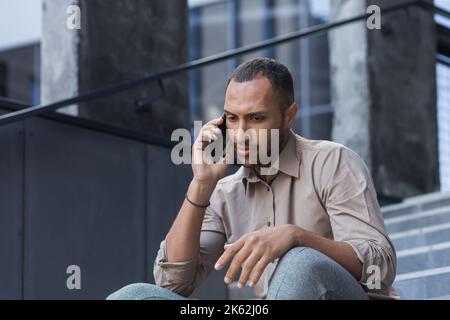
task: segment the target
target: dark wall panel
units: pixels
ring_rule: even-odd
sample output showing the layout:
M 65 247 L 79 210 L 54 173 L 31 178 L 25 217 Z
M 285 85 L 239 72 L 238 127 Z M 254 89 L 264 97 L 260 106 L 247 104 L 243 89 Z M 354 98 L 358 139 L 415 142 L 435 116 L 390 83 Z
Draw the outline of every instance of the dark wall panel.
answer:
M 22 123 L 0 127 L 0 299 L 21 299 L 22 257 L 22 214 L 23 192 L 23 178 L 22 127 Z
M 88 299 L 104 299 L 108 294 L 126 284 L 145 280 L 146 257 L 145 204 L 145 166 L 146 148 L 143 144 L 92 131 L 40 119 L 34 119 L 30 124 L 27 145 L 26 211 L 25 264 L 25 298 Z M 78 265 L 81 269 L 81 290 L 69 290 L 66 285 L 66 281 L 69 276 L 66 272 L 68 265 Z

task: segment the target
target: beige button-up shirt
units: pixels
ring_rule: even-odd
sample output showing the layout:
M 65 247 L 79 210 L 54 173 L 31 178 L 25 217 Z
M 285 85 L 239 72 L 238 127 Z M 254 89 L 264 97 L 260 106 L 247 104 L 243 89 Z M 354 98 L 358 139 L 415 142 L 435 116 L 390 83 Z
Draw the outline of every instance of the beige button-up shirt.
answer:
M 192 260 L 183 262 L 168 262 L 165 241 L 162 241 L 154 266 L 154 273 L 156 284 L 186 296 L 192 293 L 214 268 L 214 264 L 223 252 L 224 242 L 232 243 L 245 234 L 259 229 L 286 224 L 294 224 L 328 239 L 345 242 L 351 245 L 363 265 L 360 283 L 371 297 L 386 297 L 399 298 L 392 286 L 396 272 L 396 257 L 395 250 L 387 234 L 381 215 L 370 173 L 361 158 L 353 151 L 338 143 L 322 140 L 310 140 L 297 135 L 291 129 L 288 142 L 279 155 L 279 174 L 269 185 L 258 177 L 253 170 L 242 166 L 237 172 L 221 179 L 217 184 L 210 200 L 210 205 L 206 210 L 201 233 L 199 255 Z M 254 289 L 256 297 L 266 298 L 269 282 L 278 262 L 278 258 L 267 267 Z M 376 271 L 379 270 L 380 289 L 376 289 L 377 284 Z

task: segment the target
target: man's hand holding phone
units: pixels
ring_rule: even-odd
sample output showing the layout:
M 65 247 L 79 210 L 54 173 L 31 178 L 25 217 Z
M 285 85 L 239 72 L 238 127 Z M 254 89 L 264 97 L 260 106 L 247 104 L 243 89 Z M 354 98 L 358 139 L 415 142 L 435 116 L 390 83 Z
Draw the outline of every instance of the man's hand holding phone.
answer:
M 198 136 L 193 145 L 192 150 L 193 159 L 192 164 L 194 179 L 200 182 L 215 184 L 219 180 L 226 175 L 229 166 L 226 162 L 225 156 L 225 152 L 223 152 L 223 157 L 215 163 L 212 163 L 210 155 L 205 150 L 210 143 L 222 137 L 223 144 L 223 148 L 225 151 L 226 131 L 226 119 L 224 115 L 222 117 L 214 119 L 205 124 L 201 129 Z

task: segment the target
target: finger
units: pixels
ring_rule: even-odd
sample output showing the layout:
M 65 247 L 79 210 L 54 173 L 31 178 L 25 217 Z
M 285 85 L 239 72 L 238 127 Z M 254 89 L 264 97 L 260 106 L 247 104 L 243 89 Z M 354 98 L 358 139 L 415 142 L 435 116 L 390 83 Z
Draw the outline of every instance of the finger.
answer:
M 207 132 L 215 132 L 214 129 L 215 128 L 219 129 L 218 128 L 217 126 L 211 125 L 210 125 L 207 124 L 203 126 L 200 130 L 198 136 L 202 136 L 203 135 Z
M 217 261 L 215 265 L 215 269 L 217 270 L 221 270 L 226 263 L 241 249 L 244 244 L 244 242 L 242 238 L 232 244 L 225 245 L 225 251 Z
M 217 140 L 217 135 L 215 133 L 208 131 L 204 131 L 202 134 L 202 141 L 208 141 L 210 143 L 213 141 Z
M 213 124 L 205 124 L 202 128 L 201 130 L 214 130 L 218 129 L 220 130 L 218 126 Z
M 213 133 L 217 135 L 218 136 L 222 136 L 222 130 L 216 126 L 214 125 L 207 125 L 201 130 L 203 131 Z
M 205 143 L 206 142 L 211 139 L 211 136 L 209 132 L 202 129 L 202 131 L 201 129 L 198 136 L 197 136 L 193 146 L 196 150 L 200 150 L 204 149 Z
M 222 115 L 221 117 L 213 119 L 205 124 L 205 126 L 208 125 L 218 125 L 222 124 L 223 120 Z
M 213 127 L 211 127 L 212 133 L 213 131 L 216 135 L 220 136 L 218 135 L 222 135 L 222 130 L 215 126 Z
M 235 255 L 227 272 L 224 279 L 225 283 L 230 284 L 233 280 L 237 271 L 241 268 L 241 266 L 251 253 L 252 252 L 248 246 L 246 246 L 243 248 Z
M 262 254 L 256 252 L 256 251 L 252 251 L 254 252 L 246 259 L 242 265 L 242 269 L 238 285 L 239 288 L 243 288 L 246 284 L 256 264 L 260 259 L 262 255 Z
M 253 287 L 259 280 L 265 269 L 271 260 L 266 256 L 263 256 L 257 263 L 254 268 L 253 270 L 253 274 L 252 274 L 250 279 L 251 279 L 248 284 L 251 287 Z
M 209 135 L 215 135 L 216 139 L 214 140 L 216 140 L 220 137 L 224 138 L 222 134 L 222 132 L 218 127 L 214 126 L 210 126 L 206 128 L 205 127 L 204 132 L 208 132 Z

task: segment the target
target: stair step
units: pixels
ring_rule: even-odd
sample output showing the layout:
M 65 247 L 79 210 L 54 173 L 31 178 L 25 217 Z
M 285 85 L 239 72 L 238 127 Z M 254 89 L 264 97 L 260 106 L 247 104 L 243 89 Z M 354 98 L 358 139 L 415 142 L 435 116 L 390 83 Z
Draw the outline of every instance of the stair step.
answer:
M 403 274 L 422 270 L 431 269 L 448 266 L 450 266 L 450 240 L 449 242 L 439 243 L 438 244 L 397 251 L 397 274 Z
M 398 275 L 394 284 L 394 288 L 398 291 L 402 299 L 427 299 L 447 296 L 450 292 L 450 266 L 437 268 Z
M 443 193 L 441 192 L 437 192 L 429 194 L 413 197 L 406 199 L 401 203 L 382 207 L 381 212 L 385 219 L 396 217 L 404 216 L 413 213 L 421 212 L 432 209 L 446 206 L 450 206 L 450 192 Z
M 393 241 L 396 251 L 399 251 L 412 248 L 424 246 L 446 242 L 450 241 L 450 223 L 444 223 L 440 224 L 428 226 L 390 234 L 390 239 Z
M 402 216 L 385 219 L 385 224 L 387 229 L 390 234 L 414 229 L 418 227 L 423 227 L 445 223 L 450 223 L 450 206 L 443 206 L 445 207 L 436 208 L 420 212 L 414 213 L 406 214 Z

